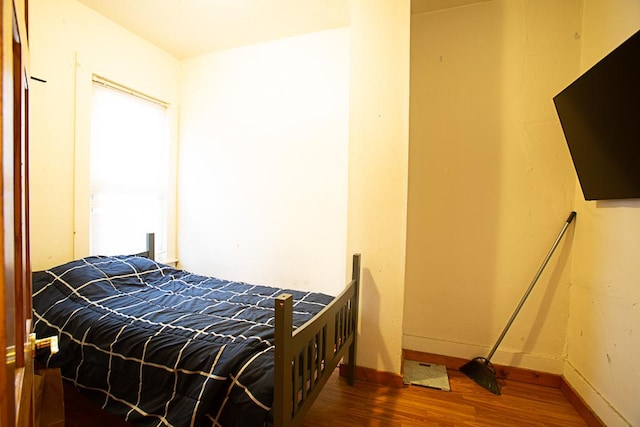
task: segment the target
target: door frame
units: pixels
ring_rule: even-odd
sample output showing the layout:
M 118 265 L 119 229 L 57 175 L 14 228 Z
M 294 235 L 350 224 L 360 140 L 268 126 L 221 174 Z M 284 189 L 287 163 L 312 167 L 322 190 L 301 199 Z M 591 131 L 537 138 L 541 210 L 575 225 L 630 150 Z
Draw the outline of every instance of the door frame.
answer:
M 1 44 L 0 107 L 0 167 L 2 171 L 0 185 L 0 234 L 2 241 L 0 248 L 0 324 L 0 348 L 5 348 L 0 353 L 0 426 L 33 426 L 34 403 L 33 398 L 33 360 L 34 344 L 32 340 L 31 280 L 29 246 L 28 167 L 28 122 L 29 50 L 27 32 L 27 0 L 0 0 L 2 16 L 0 23 Z

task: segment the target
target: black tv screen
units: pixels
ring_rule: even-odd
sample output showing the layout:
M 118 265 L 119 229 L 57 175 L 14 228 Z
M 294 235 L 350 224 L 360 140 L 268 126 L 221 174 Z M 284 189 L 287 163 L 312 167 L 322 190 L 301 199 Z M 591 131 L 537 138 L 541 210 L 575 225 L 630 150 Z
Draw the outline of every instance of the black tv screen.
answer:
M 640 198 L 640 31 L 638 31 L 553 98 L 585 200 L 623 199 Z

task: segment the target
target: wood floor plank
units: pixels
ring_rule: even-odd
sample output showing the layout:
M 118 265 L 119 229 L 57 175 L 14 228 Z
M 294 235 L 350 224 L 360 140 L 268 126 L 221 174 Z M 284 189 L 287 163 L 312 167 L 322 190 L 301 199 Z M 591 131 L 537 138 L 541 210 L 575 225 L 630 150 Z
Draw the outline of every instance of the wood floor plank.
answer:
M 502 380 L 502 395 L 497 396 L 482 388 L 457 370 L 448 370 L 451 391 L 447 392 L 418 386 L 398 388 L 359 381 L 352 387 L 347 385 L 346 379 L 335 373 L 325 387 L 304 420 L 303 427 L 339 426 L 414 426 L 473 427 L 502 426 L 506 427 L 521 426 L 588 426 L 564 395 L 560 389 L 510 380 Z

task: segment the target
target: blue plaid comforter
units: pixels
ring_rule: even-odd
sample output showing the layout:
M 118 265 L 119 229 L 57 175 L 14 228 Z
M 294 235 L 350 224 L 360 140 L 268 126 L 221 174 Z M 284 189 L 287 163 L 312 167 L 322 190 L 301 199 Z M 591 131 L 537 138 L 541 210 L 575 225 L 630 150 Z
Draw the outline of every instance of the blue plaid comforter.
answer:
M 35 331 L 39 337 L 58 335 L 60 340 L 60 353 L 51 356 L 46 350 L 39 351 L 37 359 L 48 367 L 60 367 L 65 379 L 71 381 L 80 391 L 106 410 L 134 424 L 144 426 L 256 426 L 265 424 L 273 397 L 274 298 L 284 292 L 294 294 L 294 327 L 300 326 L 333 300 L 327 295 L 226 281 L 194 274 L 136 256 L 95 257 L 75 261 L 44 271 L 33 273 L 33 306 Z

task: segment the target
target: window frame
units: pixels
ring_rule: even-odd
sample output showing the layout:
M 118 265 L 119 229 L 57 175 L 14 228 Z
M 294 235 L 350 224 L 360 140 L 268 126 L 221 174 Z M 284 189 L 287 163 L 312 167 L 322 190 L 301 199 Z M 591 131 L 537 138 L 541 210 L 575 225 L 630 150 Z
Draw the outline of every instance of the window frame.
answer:
M 94 80 L 96 78 L 112 82 L 124 80 L 101 77 L 102 73 L 97 73 L 82 66 L 80 62 L 76 60 L 76 71 L 75 136 L 74 168 L 73 175 L 74 186 L 73 245 L 73 255 L 76 260 L 90 255 L 90 157 L 91 123 L 91 103 Z M 169 148 L 167 169 L 166 225 L 166 253 L 164 262 L 171 263 L 177 262 L 176 249 L 177 223 L 177 166 L 178 110 L 173 103 L 164 102 L 167 106 L 167 112 L 169 124 Z M 140 235 L 140 252 L 145 249 L 146 235 Z M 156 101 L 160 98 L 146 95 L 143 91 L 131 90 Z M 137 85 L 115 83 L 124 88 L 130 88 Z

